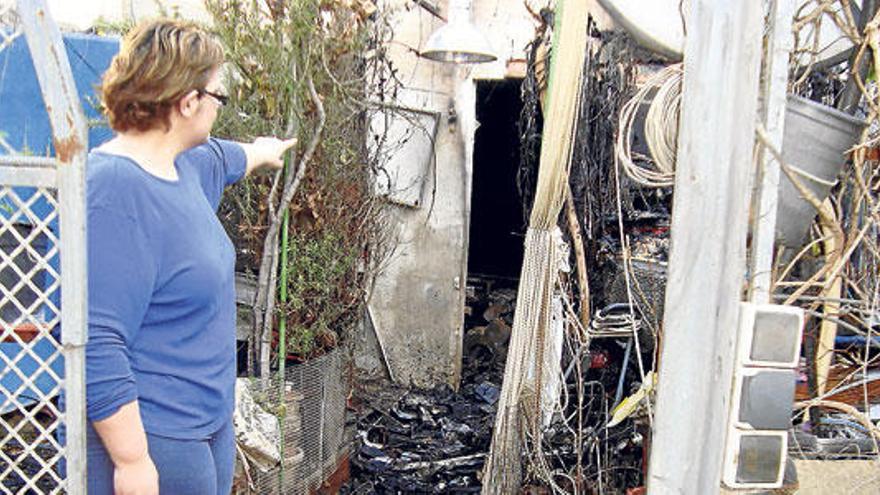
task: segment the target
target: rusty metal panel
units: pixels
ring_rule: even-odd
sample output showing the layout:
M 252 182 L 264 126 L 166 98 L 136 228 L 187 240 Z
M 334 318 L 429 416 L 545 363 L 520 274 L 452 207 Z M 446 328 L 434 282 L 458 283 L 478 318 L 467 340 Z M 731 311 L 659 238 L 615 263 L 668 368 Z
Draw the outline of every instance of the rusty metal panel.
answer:
M 84 156 L 87 144 L 86 123 L 60 32 L 49 14 L 45 0 L 18 0 L 18 13 L 24 33 L 26 37 L 52 127 L 56 156 L 62 165 L 70 165 L 78 155 Z

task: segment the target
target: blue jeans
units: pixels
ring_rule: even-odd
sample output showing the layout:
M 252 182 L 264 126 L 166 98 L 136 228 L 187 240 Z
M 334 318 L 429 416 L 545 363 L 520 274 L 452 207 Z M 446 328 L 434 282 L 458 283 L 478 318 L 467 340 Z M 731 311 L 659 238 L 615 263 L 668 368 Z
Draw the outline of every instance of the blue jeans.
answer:
M 159 495 L 228 495 L 231 491 L 233 476 L 235 452 L 235 446 L 233 426 L 231 420 L 216 433 L 203 440 L 178 440 L 147 434 L 149 452 L 159 474 Z M 114 468 L 109 456 L 93 427 L 89 423 L 87 440 L 88 458 L 88 495 L 112 495 Z

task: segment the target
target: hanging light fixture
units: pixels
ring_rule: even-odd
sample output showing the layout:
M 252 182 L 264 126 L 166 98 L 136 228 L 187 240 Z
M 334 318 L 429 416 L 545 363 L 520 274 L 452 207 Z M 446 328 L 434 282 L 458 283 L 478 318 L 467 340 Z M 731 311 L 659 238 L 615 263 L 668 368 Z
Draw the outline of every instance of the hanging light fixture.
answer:
M 481 63 L 494 61 L 498 58 L 493 52 L 487 39 L 470 21 L 470 0 L 450 0 L 448 22 L 430 35 L 420 56 L 436 61 L 452 63 Z

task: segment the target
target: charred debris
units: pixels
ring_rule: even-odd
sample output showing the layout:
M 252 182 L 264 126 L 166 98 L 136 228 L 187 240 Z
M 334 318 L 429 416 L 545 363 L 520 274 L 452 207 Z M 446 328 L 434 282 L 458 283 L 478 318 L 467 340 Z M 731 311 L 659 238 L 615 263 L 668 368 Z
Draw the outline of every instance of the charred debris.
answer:
M 642 387 L 642 377 L 653 368 L 656 330 L 661 320 L 671 194 L 670 190 L 643 190 L 614 172 L 613 147 L 618 111 L 635 86 L 638 64 L 655 62 L 622 34 L 593 32 L 570 184 L 574 209 L 582 234 L 584 255 L 591 269 L 589 273 L 570 273 L 564 282 L 573 317 L 581 310 L 581 284 L 590 296 L 586 306 L 593 309 L 590 328 L 568 325 L 562 357 L 564 378 L 559 404 L 546 427 L 542 448 L 550 470 L 528 474 L 525 489 L 530 493 L 550 493 L 552 484 L 565 491 L 619 493 L 644 485 L 646 470 L 645 442 L 650 429 L 643 411 L 638 409 L 614 426 L 608 427 L 615 406 Z M 355 402 L 357 436 L 351 459 L 351 480 L 344 493 L 480 493 L 481 474 L 489 448 L 516 302 L 516 280 L 471 276 L 467 286 L 462 376 L 459 389 L 412 390 L 389 386 L 362 392 Z M 540 152 L 541 129 L 540 90 L 544 75 L 539 61 L 546 39 L 542 32 L 529 47 L 528 73 L 521 86 L 523 110 L 518 123 L 521 162 L 516 175 L 524 219 L 528 219 Z M 631 250 L 630 269 L 639 282 L 638 294 L 628 294 L 621 247 L 625 241 Z M 630 338 L 632 325 L 639 328 L 639 343 Z M 562 232 L 570 232 L 562 219 Z

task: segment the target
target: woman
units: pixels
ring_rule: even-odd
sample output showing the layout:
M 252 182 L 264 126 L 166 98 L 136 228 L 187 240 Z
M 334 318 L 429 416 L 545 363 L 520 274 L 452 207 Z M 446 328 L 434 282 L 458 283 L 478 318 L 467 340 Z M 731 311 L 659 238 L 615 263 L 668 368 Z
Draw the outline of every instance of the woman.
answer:
M 140 24 L 127 35 L 104 77 L 99 93 L 115 137 L 90 153 L 87 169 L 89 296 L 89 341 L 87 347 L 87 389 L 89 494 L 228 494 L 231 488 L 234 460 L 234 437 L 231 423 L 236 359 L 235 341 L 234 250 L 215 213 L 224 188 L 259 167 L 280 168 L 282 154 L 294 144 L 294 139 L 259 138 L 252 143 L 237 143 L 208 137 L 219 110 L 226 100 L 219 75 L 224 53 L 218 42 L 194 25 L 179 21 L 161 20 Z

